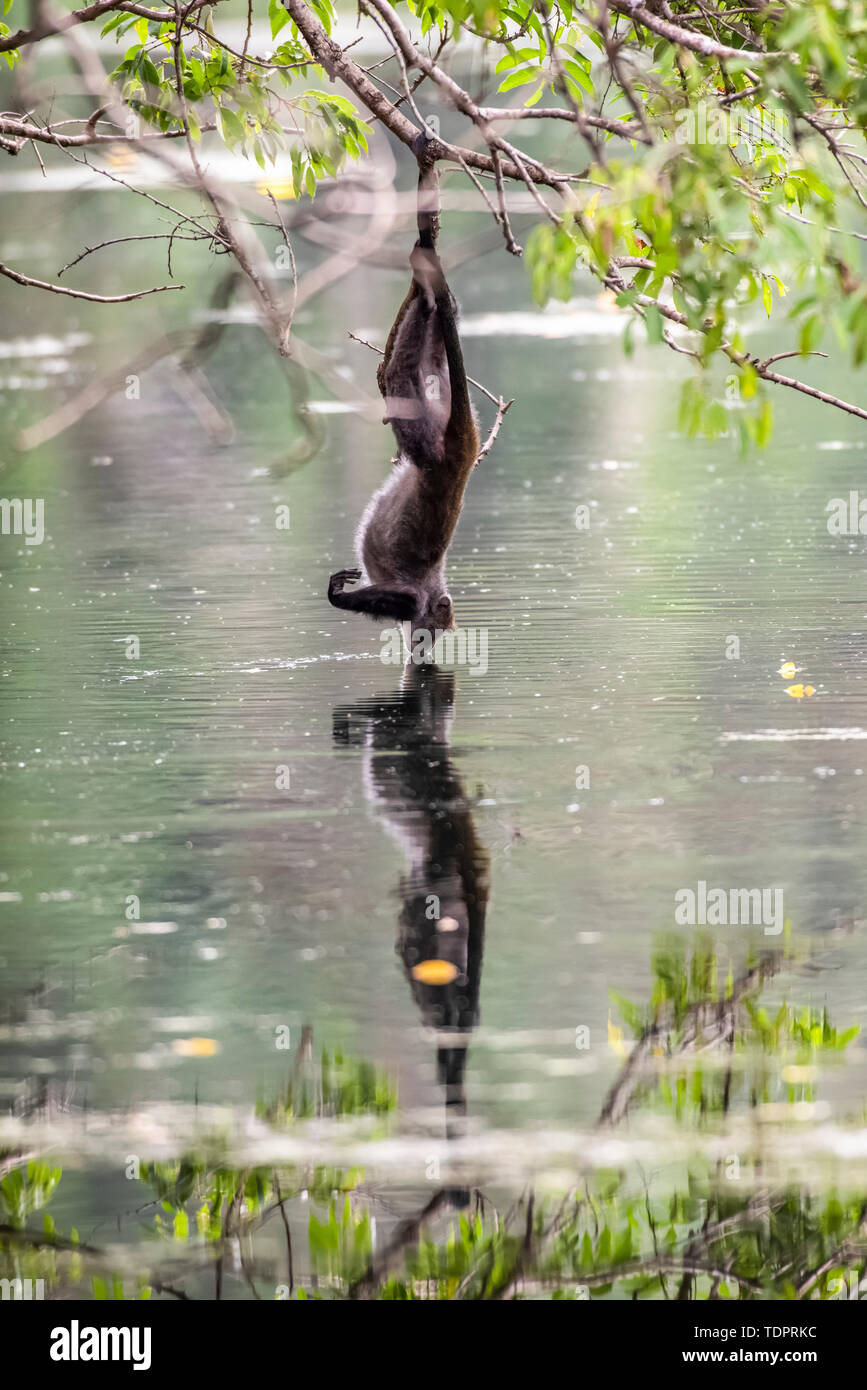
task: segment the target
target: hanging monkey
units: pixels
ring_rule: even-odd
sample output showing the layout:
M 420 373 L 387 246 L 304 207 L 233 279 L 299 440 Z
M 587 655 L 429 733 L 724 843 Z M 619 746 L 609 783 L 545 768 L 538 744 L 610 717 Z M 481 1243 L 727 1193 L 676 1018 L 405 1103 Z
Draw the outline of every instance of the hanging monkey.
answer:
M 445 582 L 445 557 L 461 511 L 467 482 L 479 452 L 479 437 L 470 401 L 457 326 L 457 310 L 436 251 L 439 217 L 438 176 L 427 152 L 427 137 L 422 134 L 412 147 L 419 162 L 418 237 L 410 257 L 413 280 L 389 334 L 376 378 L 387 407 L 383 423 L 390 423 L 398 444 L 398 460 L 387 482 L 374 494 L 363 515 L 354 543 L 360 568 L 340 570 L 330 577 L 327 597 L 333 606 L 378 618 L 408 621 L 429 632 L 455 628 L 452 601 Z M 347 590 L 346 584 L 362 579 L 361 587 Z

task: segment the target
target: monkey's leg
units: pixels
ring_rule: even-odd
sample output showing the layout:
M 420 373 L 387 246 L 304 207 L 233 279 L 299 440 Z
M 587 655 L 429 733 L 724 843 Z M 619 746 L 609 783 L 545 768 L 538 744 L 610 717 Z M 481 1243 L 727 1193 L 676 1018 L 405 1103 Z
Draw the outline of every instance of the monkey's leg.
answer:
M 361 577 L 358 570 L 337 571 L 330 579 L 328 591 L 329 602 L 334 606 L 346 610 L 365 613 L 373 617 L 393 618 L 399 621 L 410 621 L 416 613 L 416 598 L 411 592 L 374 585 L 369 585 L 357 590 L 344 591 L 344 585 L 347 579 Z
M 415 246 L 435 251 L 439 229 L 439 181 L 435 165 L 426 154 L 432 139 L 426 132 L 420 132 L 412 147 L 419 163 L 418 198 L 418 240 Z M 413 269 L 413 279 L 408 292 L 398 311 L 386 342 L 383 358 L 377 370 L 377 380 L 382 396 L 387 396 L 387 376 L 399 331 L 406 315 L 414 301 L 421 293 L 425 295 L 427 312 L 433 312 L 434 298 L 423 279 L 419 279 L 411 258 Z
M 406 310 L 381 382 L 385 389 L 385 418 L 392 426 L 401 457 L 419 467 L 425 467 L 441 457 L 443 436 L 449 417 L 448 381 L 436 310 L 435 300 L 419 292 Z
M 402 453 L 420 468 L 447 464 L 451 474 L 464 477 L 478 454 L 478 435 L 471 406 L 457 324 L 457 308 L 436 251 L 417 242 L 410 257 L 417 297 L 406 306 L 400 329 L 393 342 L 387 373 L 383 375 L 389 417 Z
M 430 156 L 431 138 L 427 131 L 420 131 L 411 146 L 419 164 L 418 201 L 417 219 L 419 235 L 410 257 L 414 285 L 424 297 L 427 305 L 435 304 L 443 351 L 447 361 L 451 392 L 451 409 L 447 433 L 450 443 L 466 446 L 475 438 L 477 448 L 478 441 L 470 403 L 466 376 L 458 332 L 456 304 L 450 291 L 436 247 L 438 238 L 440 210 L 439 180 L 435 162 Z
M 387 376 L 399 331 L 406 315 L 419 292 L 418 285 L 413 281 L 407 294 L 400 306 L 386 341 L 383 357 L 377 369 L 377 382 L 382 396 L 387 397 Z

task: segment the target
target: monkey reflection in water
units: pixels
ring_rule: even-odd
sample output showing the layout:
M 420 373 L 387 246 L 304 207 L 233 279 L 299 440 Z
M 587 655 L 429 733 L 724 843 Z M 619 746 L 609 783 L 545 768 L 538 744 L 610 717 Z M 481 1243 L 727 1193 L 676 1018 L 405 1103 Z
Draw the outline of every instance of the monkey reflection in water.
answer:
M 469 1034 L 479 1019 L 479 995 L 488 886 L 489 857 L 477 838 L 472 813 L 459 775 L 450 756 L 449 742 L 454 700 L 454 675 L 431 664 L 406 664 L 399 692 L 334 709 L 334 739 L 338 744 L 361 746 L 366 750 L 365 793 L 384 824 L 403 849 L 410 867 L 399 879 L 400 912 L 396 948 L 424 1024 L 437 1032 L 437 1072 L 444 1090 L 448 1130 L 465 1114 L 464 1075 Z

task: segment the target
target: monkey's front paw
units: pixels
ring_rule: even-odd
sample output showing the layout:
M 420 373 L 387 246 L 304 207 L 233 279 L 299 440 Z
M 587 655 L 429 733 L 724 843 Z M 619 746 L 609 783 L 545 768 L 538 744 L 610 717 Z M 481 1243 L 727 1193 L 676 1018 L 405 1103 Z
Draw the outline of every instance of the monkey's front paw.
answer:
M 361 570 L 357 568 L 350 568 L 338 571 L 331 575 L 328 588 L 329 598 L 333 595 L 342 593 L 347 583 L 359 580 L 362 576 Z

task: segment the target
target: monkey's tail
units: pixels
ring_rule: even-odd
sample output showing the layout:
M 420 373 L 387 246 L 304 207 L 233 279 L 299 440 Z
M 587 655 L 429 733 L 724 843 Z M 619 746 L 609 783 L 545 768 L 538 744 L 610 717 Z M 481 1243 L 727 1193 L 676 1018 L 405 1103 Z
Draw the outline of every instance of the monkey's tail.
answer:
M 432 139 L 426 132 L 420 132 L 412 147 L 418 162 L 419 172 L 417 204 L 418 245 L 423 249 L 435 250 L 439 232 L 440 218 L 440 198 L 439 179 L 435 161 L 430 157 L 429 148 Z

